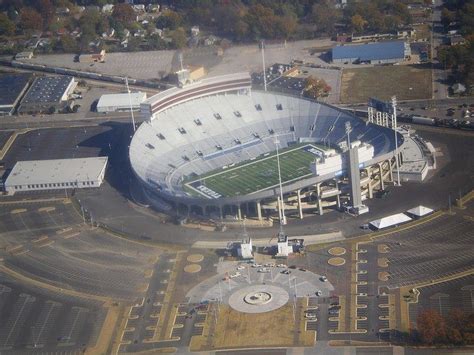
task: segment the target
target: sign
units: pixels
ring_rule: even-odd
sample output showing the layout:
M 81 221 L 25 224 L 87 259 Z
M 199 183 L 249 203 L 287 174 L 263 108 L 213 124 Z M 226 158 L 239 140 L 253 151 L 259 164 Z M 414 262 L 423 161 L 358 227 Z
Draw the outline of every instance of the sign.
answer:
M 368 106 L 373 108 L 377 111 L 386 113 L 391 114 L 393 114 L 393 107 L 391 103 L 380 100 L 376 98 L 369 98 Z

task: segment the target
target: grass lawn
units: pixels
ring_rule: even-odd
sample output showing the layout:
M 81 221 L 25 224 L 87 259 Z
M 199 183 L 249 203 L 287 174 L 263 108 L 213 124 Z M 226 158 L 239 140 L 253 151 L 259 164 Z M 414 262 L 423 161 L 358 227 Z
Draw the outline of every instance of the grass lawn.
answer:
M 391 96 L 396 95 L 398 100 L 431 99 L 432 95 L 432 82 L 431 69 L 426 67 L 407 65 L 400 65 L 396 66 L 379 66 L 362 68 L 344 69 L 343 72 L 341 90 L 341 103 L 366 103 L 369 97 L 374 97 L 384 100 L 389 100 Z
M 215 170 L 185 183 L 186 190 L 194 195 L 209 197 L 213 197 L 209 194 L 215 193 L 214 197 L 229 197 L 240 195 L 244 195 L 271 188 L 277 187 L 279 183 L 277 161 L 276 154 L 266 154 L 254 160 L 247 161 L 237 165 L 223 169 Z M 325 149 L 312 144 L 306 144 L 301 146 L 288 148 L 280 152 L 280 166 L 282 181 L 283 184 L 298 180 L 312 175 L 310 165 L 316 160 L 316 155 L 307 150 L 314 148 L 320 151 Z

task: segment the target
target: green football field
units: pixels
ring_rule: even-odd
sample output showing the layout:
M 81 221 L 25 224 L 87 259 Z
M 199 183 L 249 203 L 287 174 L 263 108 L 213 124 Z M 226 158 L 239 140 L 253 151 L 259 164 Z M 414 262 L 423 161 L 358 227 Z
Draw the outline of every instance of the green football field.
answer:
M 209 172 L 204 175 L 189 180 L 184 183 L 185 190 L 196 196 L 211 198 L 229 197 L 254 193 L 278 186 L 279 182 L 278 177 L 278 169 L 276 153 L 274 152 L 259 157 L 253 160 L 243 162 L 234 166 L 230 166 Z M 281 150 L 279 155 L 282 184 L 289 183 L 312 175 L 310 166 L 323 149 L 313 144 L 306 144 Z

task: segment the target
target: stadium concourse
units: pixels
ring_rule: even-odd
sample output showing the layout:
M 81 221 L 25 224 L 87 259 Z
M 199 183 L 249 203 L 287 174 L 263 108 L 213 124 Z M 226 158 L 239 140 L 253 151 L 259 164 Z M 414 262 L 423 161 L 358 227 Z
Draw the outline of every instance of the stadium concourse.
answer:
M 370 123 L 337 108 L 314 100 L 252 89 L 250 76 L 247 72 L 210 78 L 178 88 L 172 88 L 149 98 L 140 106 L 147 119 L 137 130 L 131 142 L 129 154 L 132 167 L 152 205 L 159 209 L 167 211 L 175 210 L 196 213 L 206 216 L 235 216 L 240 220 L 243 215 L 241 208 L 245 208 L 246 215 L 262 219 L 265 211 L 269 215 L 282 210 L 303 219 L 303 211 L 314 211 L 322 214 L 324 208 L 340 208 L 349 204 L 353 188 L 349 176 L 349 150 L 358 153 L 358 168 L 360 172 L 360 183 L 357 189 L 363 198 L 372 198 L 374 189 L 383 190 L 385 182 L 393 180 L 393 172 L 396 167 L 396 145 L 401 146 L 404 140 L 403 136 L 386 127 Z M 281 176 L 283 203 L 280 203 L 279 181 Z

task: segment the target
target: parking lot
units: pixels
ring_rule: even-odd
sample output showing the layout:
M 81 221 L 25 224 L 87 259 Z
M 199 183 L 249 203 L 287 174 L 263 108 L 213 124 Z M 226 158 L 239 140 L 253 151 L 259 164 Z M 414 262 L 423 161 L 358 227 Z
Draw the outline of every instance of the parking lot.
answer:
M 0 317 L 2 321 L 0 328 L 0 351 L 4 352 L 15 351 L 15 353 L 25 353 L 66 352 L 75 353 L 95 344 L 102 323 L 105 317 L 106 311 L 102 309 L 100 303 L 92 302 L 84 302 L 71 297 L 38 293 L 38 290 L 29 289 L 19 285 L 3 276 L 0 276 Z

